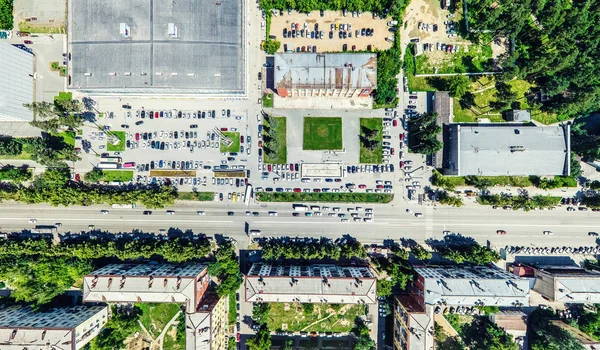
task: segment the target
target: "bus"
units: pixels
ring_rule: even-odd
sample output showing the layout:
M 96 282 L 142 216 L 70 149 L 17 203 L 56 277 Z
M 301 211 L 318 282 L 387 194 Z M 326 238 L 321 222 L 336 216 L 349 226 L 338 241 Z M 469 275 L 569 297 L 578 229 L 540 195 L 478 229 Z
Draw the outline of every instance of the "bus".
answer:
M 42 226 L 43 225 L 38 225 L 33 229 L 32 228 L 31 233 L 34 234 L 53 234 L 57 231 L 57 227 L 55 226 L 46 225 Z
M 246 188 L 245 194 L 244 197 L 244 202 L 246 206 L 249 206 L 250 202 L 250 199 L 253 194 L 253 189 L 251 185 L 249 183 Z
M 100 161 L 102 162 L 111 163 L 121 163 L 122 161 L 121 157 L 101 157 Z
M 117 163 L 108 163 L 104 162 L 96 165 L 96 168 L 99 169 L 117 169 L 119 168 L 119 164 Z

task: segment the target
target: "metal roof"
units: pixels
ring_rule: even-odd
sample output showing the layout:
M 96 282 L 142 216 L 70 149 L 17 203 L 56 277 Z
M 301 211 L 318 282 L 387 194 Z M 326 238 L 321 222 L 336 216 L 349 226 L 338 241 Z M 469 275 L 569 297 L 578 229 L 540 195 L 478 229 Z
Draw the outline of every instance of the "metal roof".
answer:
M 415 271 L 424 279 L 424 293 L 425 303 L 432 305 L 444 302 L 450 305 L 475 305 L 479 303 L 492 306 L 512 306 L 518 303 L 529 306 L 529 280 L 518 277 L 505 271 L 484 266 L 452 266 L 450 267 L 416 267 Z
M 267 264 L 253 264 L 247 276 L 245 285 L 246 293 L 246 300 L 252 302 L 260 301 L 265 302 L 290 302 L 313 303 L 335 303 L 346 304 L 373 303 L 377 302 L 376 287 L 376 279 L 372 274 L 368 267 L 325 265 L 295 266 L 275 266 Z
M 2 57 L 2 63 L 0 66 L 0 121 L 31 121 L 33 118 L 33 113 L 22 105 L 25 103 L 31 103 L 33 100 L 33 55 L 27 52 L 7 43 L 0 42 L 0 57 Z
M 332 53 L 328 54 L 316 53 L 286 53 L 275 55 L 274 64 L 274 88 L 312 88 L 335 89 L 358 88 L 376 88 L 377 80 L 377 58 L 375 54 L 365 53 Z
M 570 171 L 570 129 L 568 125 L 537 127 L 533 126 L 489 125 L 464 125 L 457 124 L 449 126 L 450 148 L 449 162 L 446 166 L 446 174 L 466 176 L 466 175 L 489 176 L 568 175 Z

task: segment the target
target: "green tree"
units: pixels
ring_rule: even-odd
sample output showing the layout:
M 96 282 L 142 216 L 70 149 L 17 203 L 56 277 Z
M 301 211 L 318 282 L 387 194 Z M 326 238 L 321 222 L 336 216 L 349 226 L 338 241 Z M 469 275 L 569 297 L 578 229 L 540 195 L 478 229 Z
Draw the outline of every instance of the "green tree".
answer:
M 104 172 L 100 169 L 94 169 L 84 175 L 84 180 L 88 182 L 92 182 L 95 183 L 100 181 L 104 176 Z
M 519 350 L 519 346 L 514 341 L 511 335 L 507 334 L 503 329 L 490 321 L 485 317 L 476 317 L 469 325 L 463 328 L 462 337 L 467 346 L 472 349 L 506 350 Z
M 357 318 L 356 324 L 352 331 L 356 338 L 353 347 L 354 350 L 372 350 L 375 346 L 375 342 L 371 339 L 369 326 L 365 325 L 363 321 Z
M 268 303 L 255 303 L 253 307 L 252 313 L 252 317 L 255 322 L 259 324 L 265 324 L 265 326 L 268 322 L 269 315 L 270 311 L 270 304 Z
M 270 40 L 266 40 L 264 44 L 264 51 L 268 54 L 275 54 L 279 49 L 281 45 L 282 44 L 278 41 L 276 40 L 272 40 L 268 39 Z
M 271 346 L 271 336 L 266 324 L 262 324 L 254 337 L 248 339 L 246 342 L 247 347 L 251 350 L 270 350 Z
M 582 315 L 581 315 L 577 321 L 580 330 L 592 337 L 596 339 L 600 339 L 600 315 L 597 311 L 595 312 L 586 312 Z
M 112 316 L 104 326 L 99 335 L 92 339 L 90 343 L 90 350 L 109 350 L 120 349 L 124 347 L 123 343 L 125 339 L 133 334 L 139 327 L 138 322 L 138 318 L 141 313 L 140 309 L 136 306 L 134 306 L 132 311 L 125 313 L 119 310 L 116 306 L 112 306 Z
M 530 314 L 528 322 L 528 331 L 531 350 L 584 350 L 585 348 L 579 343 L 575 337 L 565 330 L 557 326 L 550 322 L 554 317 L 554 314 L 548 310 L 536 309 Z
M 439 193 L 438 192 L 439 198 L 439 203 L 443 205 L 447 205 L 455 207 L 460 207 L 464 204 L 462 198 L 454 196 L 449 195 L 448 191 L 444 191 Z
M 220 244 L 215 253 L 215 261 L 209 264 L 208 271 L 211 276 L 215 276 L 219 279 L 219 283 L 216 289 L 218 296 L 224 296 L 236 291 L 242 285 L 242 277 L 238 260 L 235 254 L 235 247 L 228 241 Z
M 463 75 L 455 75 L 449 79 L 447 88 L 450 92 L 453 97 L 462 98 L 469 90 L 471 86 L 470 80 L 467 76 Z
M 422 260 L 426 260 L 431 259 L 432 255 L 432 253 L 419 244 L 416 244 L 411 247 L 411 252 L 417 259 Z

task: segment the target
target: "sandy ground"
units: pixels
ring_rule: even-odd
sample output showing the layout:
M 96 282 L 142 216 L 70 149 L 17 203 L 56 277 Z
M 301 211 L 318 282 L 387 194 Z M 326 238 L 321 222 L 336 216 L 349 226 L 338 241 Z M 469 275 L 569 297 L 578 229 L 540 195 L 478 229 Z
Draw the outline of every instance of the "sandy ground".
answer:
M 284 44 L 287 44 L 289 50 L 293 48 L 310 45 L 317 46 L 317 52 L 337 52 L 342 51 L 343 44 L 346 44 L 349 52 L 354 44 L 357 51 L 366 50 L 368 45 L 372 45 L 376 49 L 389 49 L 393 43 L 385 41 L 385 37 L 393 37 L 393 33 L 388 31 L 387 21 L 392 19 L 373 19 L 372 13 L 362 13 L 361 17 L 352 17 L 350 12 L 345 18 L 341 12 L 333 11 L 325 11 L 323 18 L 318 11 L 310 13 L 310 16 L 294 11 L 289 16 L 285 10 L 283 16 L 273 16 L 271 22 L 270 35 L 275 35 L 282 44 L 280 52 L 284 50 Z M 299 29 L 303 29 L 305 21 L 310 29 L 314 29 L 314 24 L 318 22 L 319 31 L 324 30 L 324 35 L 323 39 L 298 38 L 283 38 L 283 28 L 291 29 L 291 23 L 298 23 Z M 328 38 L 332 23 L 345 24 L 351 24 L 352 38 L 339 39 L 339 30 L 334 32 L 333 40 Z M 374 35 L 370 37 L 355 37 L 355 29 L 374 28 Z

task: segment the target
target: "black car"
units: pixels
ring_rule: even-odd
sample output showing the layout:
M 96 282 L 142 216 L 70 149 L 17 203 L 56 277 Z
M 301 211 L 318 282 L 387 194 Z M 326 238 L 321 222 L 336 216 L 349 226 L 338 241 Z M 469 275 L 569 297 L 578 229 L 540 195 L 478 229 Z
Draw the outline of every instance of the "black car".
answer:
M 344 31 L 343 34 L 343 38 L 346 39 L 347 37 L 347 32 Z
M 178 139 L 178 133 L 176 130 L 174 133 L 174 138 L 177 139 Z
M 312 52 L 315 53 L 316 53 L 317 47 L 315 46 L 312 47 Z
M 165 148 L 165 142 L 161 142 L 160 145 L 160 150 L 164 150 Z
M 343 50 L 344 52 L 347 51 L 347 44 L 344 44 L 343 46 Z
M 202 112 L 202 119 L 205 119 L 206 117 L 206 112 Z
M 320 16 L 323 17 L 324 15 L 324 10 L 320 10 Z
M 342 39 L 343 38 L 343 34 L 341 30 L 339 33 L 339 39 Z
M 177 117 L 177 118 L 181 119 L 182 117 L 182 113 L 183 112 L 179 111 Z
M 262 72 L 258 72 L 258 80 L 262 80 Z
M 185 169 L 189 169 L 190 167 L 190 163 L 191 162 L 187 161 L 185 163 Z
M 151 215 L 152 213 L 152 211 L 145 211 L 144 210 L 143 215 Z
M 230 117 L 231 116 L 231 112 L 228 108 L 227 110 L 227 117 Z
M 366 36 L 366 29 L 364 28 L 361 29 L 361 34 L 362 36 Z
M 333 31 L 330 31 L 329 34 L 329 38 L 332 39 L 333 39 Z
M 185 133 L 184 135 L 187 140 L 189 137 L 189 132 L 185 132 Z
M 228 211 L 227 215 L 229 216 L 233 216 L 236 214 L 232 211 Z
M 131 141 L 129 140 L 126 141 L 126 146 L 127 148 L 131 148 Z
M 197 124 L 193 124 L 189 126 L 191 127 L 190 128 L 194 129 L 199 127 L 198 126 Z
M 236 187 L 239 187 L 240 183 L 240 179 L 238 177 L 236 180 Z
M 126 124 L 122 124 L 121 127 L 125 129 L 128 129 L 129 127 L 130 126 Z
M 151 141 L 151 147 L 152 149 L 155 148 L 155 141 Z
M 149 164 L 145 164 L 145 170 L 147 173 L 150 169 L 149 168 Z
M 283 31 L 283 37 L 286 38 L 287 36 L 287 28 L 284 28 Z
M 294 166 L 295 171 L 299 171 L 299 166 L 300 165 L 296 164 Z
M 135 125 L 139 125 L 138 126 L 143 124 L 145 122 L 141 121 L 137 121 L 135 124 Z
M 262 149 L 263 148 L 259 148 L 258 151 L 259 156 L 263 157 L 262 156 L 262 152 L 263 154 Z
M 264 189 L 266 190 L 264 191 L 269 192 L 273 192 L 273 188 L 268 187 Z

